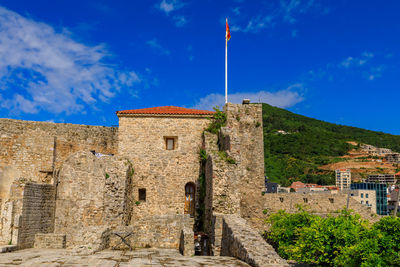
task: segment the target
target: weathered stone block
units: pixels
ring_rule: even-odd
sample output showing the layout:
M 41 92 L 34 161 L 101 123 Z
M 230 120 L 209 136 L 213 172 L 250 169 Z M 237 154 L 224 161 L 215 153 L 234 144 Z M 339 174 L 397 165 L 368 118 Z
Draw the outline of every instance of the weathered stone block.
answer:
M 66 236 L 62 234 L 57 234 L 51 233 L 45 234 L 39 233 L 35 235 L 35 239 L 34 246 L 36 248 L 62 249 L 65 248 L 66 242 Z
M 179 248 L 180 252 L 183 256 L 193 256 L 194 254 L 194 233 L 192 229 L 185 228 L 181 230 L 180 244 Z

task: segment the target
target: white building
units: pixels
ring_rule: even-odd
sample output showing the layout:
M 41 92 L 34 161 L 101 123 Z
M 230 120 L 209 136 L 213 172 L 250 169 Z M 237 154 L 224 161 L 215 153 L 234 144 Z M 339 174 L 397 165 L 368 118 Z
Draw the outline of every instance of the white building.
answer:
M 336 171 L 336 186 L 340 189 L 338 190 L 350 189 L 351 179 L 351 171 L 348 169 L 339 169 L 337 170 Z

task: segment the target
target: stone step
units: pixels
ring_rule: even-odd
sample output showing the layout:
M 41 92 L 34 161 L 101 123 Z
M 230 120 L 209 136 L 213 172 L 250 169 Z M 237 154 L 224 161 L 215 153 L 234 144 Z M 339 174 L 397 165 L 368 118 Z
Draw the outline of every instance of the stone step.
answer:
M 4 253 L 16 251 L 17 249 L 17 245 L 6 245 L 4 246 L 0 246 L 0 253 Z

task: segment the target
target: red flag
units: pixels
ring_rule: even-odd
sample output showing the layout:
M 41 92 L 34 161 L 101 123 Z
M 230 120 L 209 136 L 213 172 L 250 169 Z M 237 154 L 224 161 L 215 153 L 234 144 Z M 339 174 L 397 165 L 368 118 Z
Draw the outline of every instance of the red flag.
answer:
M 226 20 L 226 41 L 228 41 L 231 37 L 229 28 L 227 18 Z

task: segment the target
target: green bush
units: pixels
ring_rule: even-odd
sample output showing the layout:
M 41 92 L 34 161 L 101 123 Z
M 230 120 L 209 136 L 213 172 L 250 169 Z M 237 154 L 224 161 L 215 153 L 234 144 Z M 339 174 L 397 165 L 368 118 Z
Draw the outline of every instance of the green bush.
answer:
M 353 214 L 349 211 L 344 209 L 340 211 L 338 217 L 331 216 L 324 218 L 313 215 L 303 211 L 293 214 L 289 214 L 283 211 L 271 215 L 267 222 L 271 224 L 270 231 L 264 234 L 265 238 L 272 243 L 282 257 L 304 263 L 320 266 L 400 266 L 400 218 L 385 217 L 376 223 L 371 225 L 357 214 Z
M 212 120 L 206 131 L 210 132 L 214 134 L 217 134 L 221 127 L 225 126 L 226 122 L 226 114 L 220 110 L 219 109 L 218 105 L 217 107 L 214 107 L 215 112 L 212 118 L 210 119 Z

